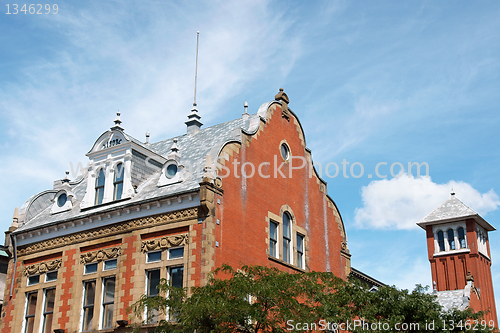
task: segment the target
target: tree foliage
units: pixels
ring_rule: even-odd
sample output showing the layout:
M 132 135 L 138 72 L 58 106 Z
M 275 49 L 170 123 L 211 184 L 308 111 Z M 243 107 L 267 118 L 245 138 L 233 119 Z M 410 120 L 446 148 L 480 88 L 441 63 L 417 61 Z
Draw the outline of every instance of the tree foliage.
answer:
M 403 332 L 491 332 L 488 327 L 470 325 L 472 320 L 481 320 L 483 312 L 473 313 L 472 310 L 444 312 L 433 294 L 426 293 L 426 289 L 419 286 L 413 291 L 399 290 L 393 287 L 382 287 L 376 292 L 371 292 L 361 283 L 354 281 L 344 281 L 330 273 L 324 272 L 312 272 L 291 274 L 272 268 L 257 266 L 244 266 L 239 271 L 227 266 L 223 266 L 212 274 L 207 285 L 191 288 L 189 297 L 186 289 L 173 288 L 166 280 L 162 280 L 159 286 L 159 296 L 153 297 L 144 296 L 131 307 L 136 317 L 142 319 L 146 309 L 158 309 L 167 320 L 161 320 L 157 329 L 160 332 L 195 332 L 199 333 L 220 332 L 302 332 L 325 331 L 378 332 L 394 331 Z

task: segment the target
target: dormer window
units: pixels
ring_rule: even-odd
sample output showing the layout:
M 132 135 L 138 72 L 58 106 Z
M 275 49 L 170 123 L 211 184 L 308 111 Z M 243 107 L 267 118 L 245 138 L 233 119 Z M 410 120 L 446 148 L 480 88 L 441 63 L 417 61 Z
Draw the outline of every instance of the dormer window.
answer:
M 63 194 L 60 194 L 57 200 L 57 203 L 58 207 L 62 207 L 66 204 L 67 200 L 67 195 L 65 193 L 61 193 Z
M 113 200 L 117 200 L 121 199 L 123 191 L 124 170 L 123 165 L 124 164 L 120 163 L 116 166 L 114 174 L 114 189 Z
M 177 164 L 173 163 L 169 165 L 168 165 L 166 169 L 165 175 L 168 179 L 172 179 L 177 173 L 178 167 L 177 169 Z
M 96 178 L 95 193 L 95 205 L 99 205 L 103 202 L 104 192 L 105 177 L 103 169 L 100 169 L 100 171 L 97 180 Z

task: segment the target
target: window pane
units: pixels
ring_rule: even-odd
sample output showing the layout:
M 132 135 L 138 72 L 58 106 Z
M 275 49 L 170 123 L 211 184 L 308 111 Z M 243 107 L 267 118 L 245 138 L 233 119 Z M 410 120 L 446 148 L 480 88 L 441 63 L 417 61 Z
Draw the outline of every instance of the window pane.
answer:
M 67 195 L 64 193 L 63 193 L 58 197 L 57 202 L 57 203 L 59 207 L 62 207 L 66 204 L 67 200 Z
M 171 283 L 173 287 L 182 288 L 183 286 L 183 267 L 176 267 L 170 269 L 170 275 Z
M 297 266 L 300 268 L 304 268 L 303 261 L 303 246 L 304 236 L 297 234 Z
M 43 329 L 42 333 L 47 333 L 52 332 L 52 327 L 53 313 L 49 313 L 51 314 L 46 314 L 44 317 L 44 322 Z
M 113 318 L 114 304 L 112 303 L 104 306 L 103 313 L 103 328 L 111 328 L 113 325 Z
M 105 178 L 103 169 L 101 169 L 99 173 L 99 175 L 96 181 L 96 187 L 104 187 L 105 182 Z
M 85 301 L 84 305 L 87 306 L 92 305 L 94 304 L 95 292 L 95 281 L 91 281 L 89 282 L 85 282 Z
M 169 259 L 173 259 L 182 258 L 184 253 L 184 248 L 176 248 L 174 249 L 169 249 Z
M 448 236 L 448 240 L 450 248 L 450 250 L 455 250 L 454 232 L 452 229 L 451 229 L 450 228 L 447 232 Z
M 44 313 L 51 312 L 53 312 L 54 308 L 55 294 L 55 289 L 48 289 L 47 291 L 46 289 L 45 302 L 45 306 Z
M 28 308 L 26 312 L 26 315 L 29 316 L 33 316 L 35 315 L 37 299 L 37 292 L 33 292 L 35 293 L 30 293 L 28 296 L 28 305 L 27 303 Z
M 83 325 L 82 330 L 85 331 L 92 329 L 93 319 L 94 306 L 95 290 L 95 281 L 88 281 L 90 282 L 85 282 L 84 287 L 84 307 L 83 311 L 84 311 Z
M 151 270 L 153 271 L 148 271 L 148 296 L 156 296 L 158 295 L 158 291 L 157 286 L 159 285 L 160 277 L 160 270 Z
M 48 333 L 52 331 L 52 323 L 54 307 L 55 295 L 55 289 L 49 289 L 45 290 L 45 301 L 43 313 L 43 318 L 42 333 Z
M 34 331 L 34 322 L 36 310 L 37 296 L 37 292 L 35 292 L 27 295 L 27 302 L 26 307 L 27 305 L 25 316 L 25 332 L 29 333 L 33 333 Z
M 92 328 L 93 320 L 93 307 L 89 307 L 84 309 L 84 314 L 83 331 L 87 331 L 91 329 Z
M 31 317 L 26 319 L 26 333 L 33 333 L 34 331 L 34 317 Z
M 270 255 L 274 257 L 277 257 L 276 250 L 276 241 L 272 240 L 270 242 Z
M 283 216 L 283 229 L 284 237 L 290 238 L 290 219 L 288 214 L 286 213 L 284 213 Z
M 123 190 L 123 182 L 122 182 L 115 184 L 114 193 L 114 200 L 118 200 L 121 199 Z
M 40 275 L 37 275 L 33 276 L 29 276 L 28 279 L 28 285 L 33 285 L 38 284 L 40 279 Z
M 110 260 L 104 261 L 104 270 L 109 270 L 117 268 L 117 259 L 112 259 L 114 260 Z
M 114 298 L 115 292 L 115 277 L 110 278 L 106 278 L 103 283 L 104 288 L 103 307 L 103 320 L 102 324 L 103 328 L 108 328 L 112 327 L 113 323 Z
M 88 274 L 97 272 L 98 264 L 96 263 L 92 263 L 90 264 L 86 264 L 85 267 L 85 273 L 83 274 Z
M 161 251 L 156 251 L 154 252 L 148 252 L 147 255 L 147 261 L 148 263 L 161 261 Z
M 103 200 L 104 188 L 105 178 L 103 169 L 101 169 L 98 177 L 96 180 L 96 185 L 95 187 L 96 191 L 95 200 L 95 204 L 97 205 L 101 204 Z
M 115 184 L 117 182 L 123 181 L 124 177 L 124 170 L 123 165 L 124 164 L 120 163 L 116 166 L 114 174 L 115 177 L 114 180 Z
M 439 250 L 441 251 L 445 251 L 444 239 L 444 235 L 442 231 L 438 231 L 437 235 L 438 237 Z
M 466 248 L 465 237 L 464 229 L 461 226 L 458 230 L 459 241 L 461 249 L 462 248 Z
M 46 273 L 46 276 L 45 281 L 48 282 L 57 280 L 57 271 L 53 272 L 50 272 Z
M 285 239 L 284 238 L 283 247 L 283 260 L 286 262 L 290 262 L 289 244 L 289 240 Z
M 299 234 L 297 234 L 297 251 L 298 251 L 302 253 L 303 251 L 303 236 Z
M 148 282 L 148 286 L 147 290 L 148 296 L 156 296 L 158 295 L 158 291 L 157 286 L 159 285 L 160 277 L 160 270 L 153 270 L 147 272 Z M 158 319 L 159 313 L 158 308 L 153 308 L 155 309 L 147 309 L 147 313 L 148 323 L 154 323 L 158 322 L 159 318 Z
M 270 238 L 274 240 L 277 240 L 277 224 L 273 222 L 270 222 Z

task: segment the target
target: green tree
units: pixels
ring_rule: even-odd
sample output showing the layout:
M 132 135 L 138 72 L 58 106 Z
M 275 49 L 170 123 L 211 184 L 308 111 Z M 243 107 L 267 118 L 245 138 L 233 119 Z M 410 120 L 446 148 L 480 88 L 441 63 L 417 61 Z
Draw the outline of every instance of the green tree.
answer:
M 354 281 L 344 281 L 330 273 L 324 272 L 312 272 L 291 274 L 272 268 L 257 266 L 244 266 L 238 271 L 228 266 L 224 266 L 214 272 L 205 286 L 191 288 L 189 298 L 186 289 L 173 288 L 166 280 L 162 280 L 159 287 L 159 296 L 153 297 L 142 296 L 132 307 L 133 312 L 137 318 L 142 319 L 146 308 L 157 309 L 170 320 L 160 321 L 157 332 L 195 332 L 199 333 L 218 332 L 303 332 L 322 331 L 383 332 L 389 331 L 410 332 L 444 332 L 443 328 L 451 332 L 491 332 L 488 328 L 480 326 L 472 327 L 464 326 L 468 319 L 481 320 L 483 313 L 473 313 L 471 310 L 444 312 L 434 296 L 419 286 L 411 293 L 406 290 L 400 291 L 393 287 L 381 287 L 378 292 L 371 292 L 361 283 Z M 452 321 L 456 325 L 450 330 Z

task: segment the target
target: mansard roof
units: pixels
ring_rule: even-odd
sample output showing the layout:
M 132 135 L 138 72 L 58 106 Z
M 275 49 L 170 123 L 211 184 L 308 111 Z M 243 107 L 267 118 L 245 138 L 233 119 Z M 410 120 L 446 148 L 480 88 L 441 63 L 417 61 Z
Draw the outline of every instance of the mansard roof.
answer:
M 425 229 L 427 225 L 439 224 L 472 218 L 475 219 L 478 224 L 488 231 L 497 230 L 486 221 L 475 211 L 466 205 L 453 194 L 452 194 L 450 198 L 446 200 L 443 204 L 438 207 L 416 224 Z
M 262 106 L 256 114 L 212 126 L 191 134 L 186 134 L 147 145 L 118 129 L 113 129 L 102 134 L 88 154 L 88 157 L 96 151 L 96 146 L 102 137 L 109 136 L 112 132 L 121 134 L 129 141 L 166 159 L 171 151 L 171 148 L 176 138 L 180 157 L 180 164 L 189 169 L 182 182 L 160 187 L 156 186 L 162 173 L 160 168 L 138 187 L 135 194 L 132 198 L 81 210 L 80 205 L 87 189 L 87 170 L 76 179 L 68 184 L 75 197 L 72 210 L 51 215 L 51 205 L 58 190 L 48 190 L 33 196 L 25 202 L 21 209 L 19 227 L 14 233 L 19 233 L 93 215 L 97 213 L 103 213 L 120 208 L 157 200 L 177 195 L 193 192 L 198 190 L 202 181 L 207 158 L 209 155 L 212 162 L 216 160 L 224 145 L 230 142 L 241 142 L 241 133 L 253 134 L 258 129 L 261 119 L 266 120 L 261 109 L 277 102 L 273 101 Z

